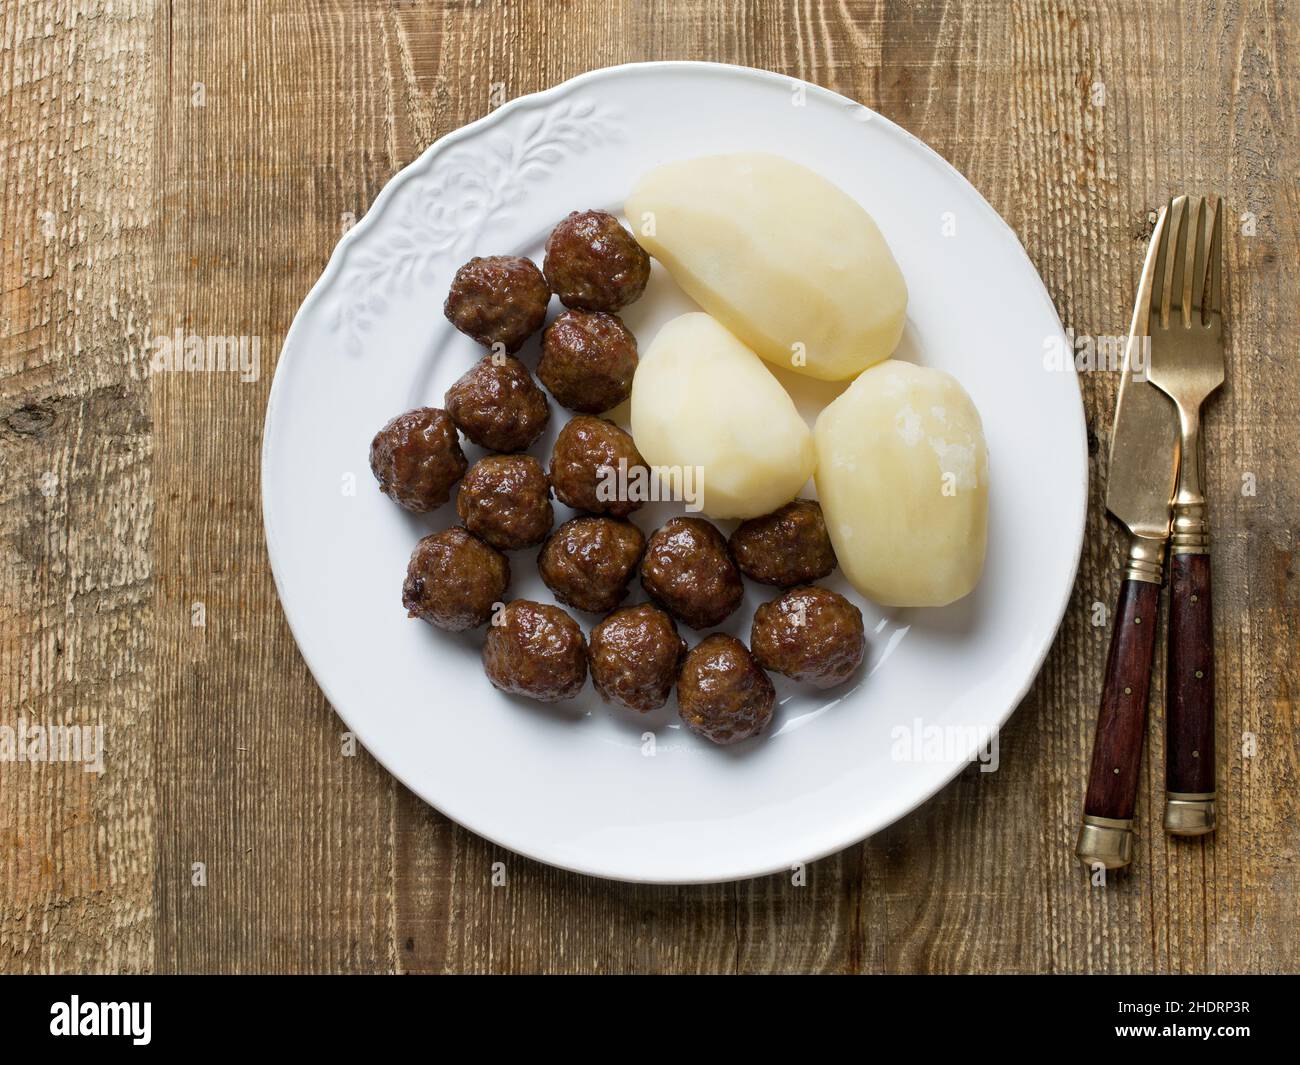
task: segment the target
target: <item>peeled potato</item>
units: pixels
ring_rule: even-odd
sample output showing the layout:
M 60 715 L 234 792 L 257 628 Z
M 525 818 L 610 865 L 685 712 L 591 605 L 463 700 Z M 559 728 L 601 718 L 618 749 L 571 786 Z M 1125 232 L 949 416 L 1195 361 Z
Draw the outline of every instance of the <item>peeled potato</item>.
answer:
M 813 471 L 815 458 L 811 433 L 786 392 L 760 359 L 731 333 L 706 313 L 682 315 L 663 326 L 641 358 L 633 382 L 631 401 L 631 430 L 638 449 L 651 467 L 700 468 L 703 476 L 702 511 L 715 518 L 747 518 L 766 514 L 794 498 Z
M 907 300 L 906 285 L 891 252 L 871 216 L 846 193 L 807 168 L 775 155 L 740 154 L 706 157 L 663 165 L 643 176 L 625 203 L 625 211 L 639 243 L 664 265 L 686 293 L 767 361 L 824 380 L 844 380 L 892 354 L 901 336 Z
M 988 498 L 987 452 L 979 414 L 961 385 L 947 373 L 890 359 L 869 369 L 821 413 L 814 428 L 817 457 L 816 485 L 830 536 L 843 572 L 858 591 L 879 604 L 890 606 L 944 606 L 968 594 L 978 582 L 985 557 Z

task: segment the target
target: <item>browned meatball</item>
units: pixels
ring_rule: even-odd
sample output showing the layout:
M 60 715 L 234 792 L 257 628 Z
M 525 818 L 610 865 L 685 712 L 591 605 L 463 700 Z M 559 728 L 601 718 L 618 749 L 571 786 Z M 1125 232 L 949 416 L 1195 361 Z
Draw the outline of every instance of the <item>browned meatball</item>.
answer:
M 554 397 L 568 409 L 587 414 L 601 414 L 629 398 L 638 361 L 636 339 L 616 315 L 569 309 L 553 321 L 543 333 L 542 353 L 537 369 L 539 378 Z
M 642 585 L 651 598 L 692 628 L 703 629 L 719 624 L 738 607 L 743 597 L 743 581 L 728 553 L 726 542 L 716 527 L 701 518 L 678 517 L 671 519 L 650 536 L 641 568 Z
M 707 637 L 687 654 L 678 678 L 677 697 L 681 718 L 689 728 L 715 743 L 725 745 L 748 738 L 762 731 L 772 719 L 775 697 L 773 685 L 743 643 L 733 636 L 717 633 Z
M 501 344 L 507 353 L 514 353 L 543 324 L 551 292 L 544 275 L 530 259 L 511 256 L 474 257 L 457 271 L 444 305 L 444 314 L 455 327 L 485 347 Z
M 860 610 L 842 595 L 822 587 L 807 585 L 790 590 L 758 608 L 752 624 L 751 645 L 755 657 L 763 668 L 821 688 L 833 687 L 847 680 L 862 662 L 865 650 L 864 626 Z
M 612 610 L 626 595 L 628 582 L 645 547 L 645 537 L 639 529 L 628 521 L 601 516 L 580 516 L 564 523 L 549 537 L 538 556 L 539 571 L 543 580 L 561 602 L 584 611 L 602 613 Z
M 669 615 L 648 603 L 617 610 L 599 623 L 592 631 L 589 652 L 591 674 L 595 688 L 604 699 L 635 711 L 645 713 L 663 706 L 669 697 L 686 644 L 678 635 L 675 624 Z
M 753 580 L 781 587 L 790 587 L 825 577 L 835 569 L 836 559 L 820 506 L 815 500 L 797 499 L 767 515 L 745 521 L 730 535 L 729 544 L 732 555 L 741 571 Z
M 649 256 L 614 216 L 603 211 L 572 212 L 557 225 L 547 240 L 543 270 L 552 289 L 566 307 L 602 311 L 615 311 L 639 298 L 645 289 L 650 273 Z
M 403 587 L 403 603 L 410 617 L 418 617 L 440 629 L 461 631 L 483 625 L 490 617 L 494 604 L 503 599 L 510 580 L 510 566 L 505 556 L 458 525 L 422 538 L 412 553 Z
M 574 509 L 625 517 L 645 502 L 624 489 L 643 478 L 647 484 L 649 472 L 630 435 L 610 421 L 580 414 L 571 419 L 560 432 L 555 443 L 550 468 L 550 476 L 557 498 Z M 641 474 L 634 473 L 641 466 Z
M 527 449 L 544 430 L 549 420 L 549 403 L 525 366 L 512 356 L 489 355 L 485 357 L 456 381 L 446 393 L 445 402 L 448 414 L 469 440 L 487 449 L 500 452 L 515 452 Z
M 501 550 L 516 550 L 538 545 L 551 530 L 553 514 L 547 477 L 539 462 L 529 455 L 489 455 L 477 461 L 466 475 L 457 499 L 457 511 L 467 529 Z
M 452 486 L 464 475 L 468 464 L 460 445 L 456 427 L 445 411 L 425 406 L 402 414 L 389 421 L 376 435 L 370 446 L 370 465 L 382 491 L 406 510 L 425 513 L 448 501 Z
M 587 649 L 582 629 L 562 608 L 525 600 L 514 600 L 502 609 L 489 627 L 483 650 L 484 668 L 490 682 L 500 690 L 546 702 L 555 702 L 576 696 L 584 686 L 587 669 Z

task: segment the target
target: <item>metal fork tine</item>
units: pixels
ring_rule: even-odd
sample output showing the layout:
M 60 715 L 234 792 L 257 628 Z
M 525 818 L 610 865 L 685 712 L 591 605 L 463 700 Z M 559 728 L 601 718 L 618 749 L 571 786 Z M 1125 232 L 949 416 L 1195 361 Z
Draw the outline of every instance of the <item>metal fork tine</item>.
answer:
M 1167 303 L 1166 267 L 1168 258 L 1169 236 L 1173 223 L 1172 202 L 1160 208 L 1156 224 L 1157 244 L 1156 257 L 1151 277 L 1148 332 L 1153 331 L 1158 322 L 1162 324 L 1162 309 Z
M 1222 314 L 1222 226 L 1223 204 L 1221 196 L 1215 200 L 1211 237 L 1208 252 L 1208 287 L 1206 318 L 1213 314 Z
M 1194 226 L 1194 247 L 1188 247 L 1191 258 L 1191 271 L 1186 283 L 1184 307 L 1185 324 L 1190 325 L 1201 317 L 1206 291 L 1206 265 L 1209 219 L 1207 213 L 1207 203 L 1205 198 L 1198 198 L 1193 218 Z
M 1160 298 L 1156 309 L 1162 328 L 1168 328 L 1171 308 L 1174 292 L 1173 280 L 1177 261 L 1175 249 L 1185 206 L 1185 197 L 1174 197 L 1169 202 L 1160 256 L 1158 287 Z
M 1171 320 L 1174 311 L 1182 311 L 1185 287 L 1187 250 L 1187 225 L 1190 203 L 1187 197 L 1181 196 L 1174 200 L 1175 212 L 1174 242 L 1172 246 L 1168 299 L 1162 317 L 1162 324 L 1169 327 L 1173 324 Z

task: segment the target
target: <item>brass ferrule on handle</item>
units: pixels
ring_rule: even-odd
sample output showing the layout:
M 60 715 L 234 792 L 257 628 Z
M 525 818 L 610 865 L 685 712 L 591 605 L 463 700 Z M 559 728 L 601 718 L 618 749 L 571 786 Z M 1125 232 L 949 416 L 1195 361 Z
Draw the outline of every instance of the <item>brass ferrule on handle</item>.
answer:
M 1134 850 L 1134 819 L 1117 819 L 1085 814 L 1078 837 L 1075 852 L 1080 861 L 1091 870 L 1099 865 L 1108 870 L 1124 868 L 1131 864 Z
M 1210 531 L 1207 507 L 1204 498 L 1184 500 L 1180 498 L 1174 505 L 1169 549 L 1171 554 L 1208 554 L 1210 550 Z
M 1211 834 L 1216 828 L 1216 793 L 1187 793 L 1167 792 L 1163 824 L 1165 831 L 1174 836 L 1193 837 Z
M 1123 578 L 1157 584 L 1163 583 L 1164 565 L 1167 541 L 1163 538 L 1159 539 L 1133 535 L 1131 540 Z
M 1188 411 L 1179 403 L 1181 460 L 1179 464 L 1177 488 L 1173 501 L 1170 537 L 1170 551 L 1174 554 L 1208 554 L 1210 533 L 1207 507 L 1202 485 L 1199 410 Z

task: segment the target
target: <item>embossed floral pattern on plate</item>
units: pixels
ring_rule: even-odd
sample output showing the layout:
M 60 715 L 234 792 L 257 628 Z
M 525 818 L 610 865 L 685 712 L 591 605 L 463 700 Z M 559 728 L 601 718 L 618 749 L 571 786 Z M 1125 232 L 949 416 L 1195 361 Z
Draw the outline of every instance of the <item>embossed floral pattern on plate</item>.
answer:
M 443 279 L 489 227 L 508 223 L 515 208 L 526 198 L 529 182 L 546 177 L 569 156 L 615 141 L 622 135 L 618 111 L 579 97 L 539 112 L 524 112 L 495 130 L 483 144 L 455 146 L 441 156 L 438 166 L 419 174 L 398 191 L 399 201 L 387 208 L 395 214 L 396 225 L 388 225 L 383 241 L 373 234 L 357 234 L 360 244 L 345 260 L 338 290 L 334 324 L 344 335 L 348 353 L 361 355 L 366 337 L 379 317 L 387 313 L 393 296 L 411 297 L 417 287 L 437 294 Z

